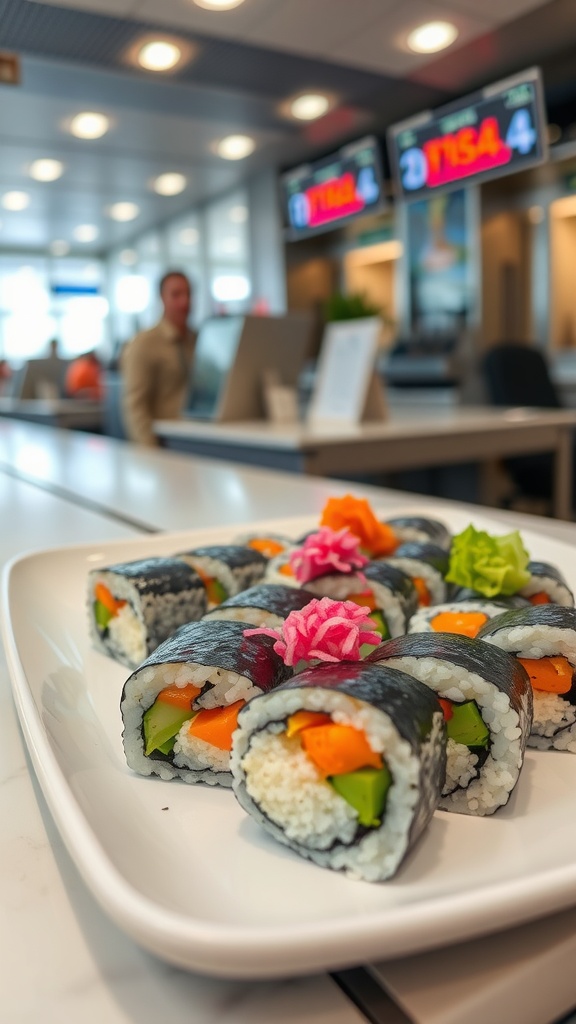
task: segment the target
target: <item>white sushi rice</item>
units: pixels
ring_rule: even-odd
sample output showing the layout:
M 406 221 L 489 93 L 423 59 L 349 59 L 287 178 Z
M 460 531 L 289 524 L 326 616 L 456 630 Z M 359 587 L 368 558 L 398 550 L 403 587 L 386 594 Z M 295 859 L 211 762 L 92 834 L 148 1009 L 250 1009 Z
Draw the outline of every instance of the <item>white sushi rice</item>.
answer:
M 465 789 L 473 778 L 478 775 L 476 768 L 479 758 L 463 744 L 458 743 L 450 738 L 447 743 L 446 783 L 442 795 L 447 796 L 458 788 Z
M 539 659 L 544 657 L 565 656 L 572 666 L 576 666 L 576 632 L 572 630 L 545 625 L 539 626 L 528 625 L 500 629 L 482 639 L 487 642 L 504 650 L 526 659 Z
M 533 576 L 528 584 L 519 591 L 519 595 L 528 599 L 534 595 L 540 593 L 546 593 L 550 598 L 552 603 L 567 607 L 574 607 L 574 602 L 573 597 L 568 588 L 560 583 L 552 577 L 544 576 Z
M 294 549 L 293 547 L 273 558 L 269 561 L 262 581 L 267 584 L 278 584 L 297 588 L 301 585 L 293 574 L 287 575 L 281 572 L 282 567 L 289 564 L 290 558 L 289 559 L 290 551 Z
M 431 603 L 434 605 L 440 604 L 445 601 L 447 589 L 446 584 L 440 572 L 425 562 L 415 559 L 399 557 L 391 557 L 386 559 L 386 563 L 398 568 L 411 578 L 418 577 L 424 580 L 431 597 Z
M 345 694 L 324 689 L 303 688 L 291 692 L 271 693 L 253 703 L 242 712 L 241 725 L 234 735 L 231 763 L 234 789 L 241 805 L 260 821 L 275 838 L 322 866 L 344 871 L 349 877 L 379 882 L 393 875 L 407 849 L 419 795 L 419 787 L 425 787 L 429 776 L 428 763 L 438 746 L 443 727 L 441 714 L 434 716 L 434 727 L 428 744 L 422 748 L 420 760 L 400 735 L 388 715 Z M 382 823 L 355 842 L 358 814 L 320 775 L 301 749 L 299 741 L 286 740 L 284 722 L 291 714 L 303 709 L 331 714 L 333 721 L 352 726 L 364 732 L 372 750 L 382 754 L 392 776 Z
M 284 621 L 283 617 L 271 612 L 251 606 L 241 607 L 234 606 L 229 608 L 219 607 L 208 613 L 204 618 L 207 620 L 212 620 L 216 619 L 230 621 L 240 621 L 258 627 L 265 627 L 275 629 L 281 627 Z
M 436 616 L 442 613 L 455 613 L 478 612 L 487 615 L 487 620 L 501 614 L 508 609 L 490 602 L 468 601 L 445 603 L 419 609 L 410 619 L 407 633 L 437 632 L 431 624 Z
M 529 746 L 539 749 L 549 749 L 566 750 L 572 753 L 576 753 L 576 707 L 564 699 L 561 695 L 542 691 L 534 690 L 534 714 L 532 731 L 528 741 Z
M 480 816 L 493 813 L 498 807 L 506 804 L 515 785 L 523 762 L 522 731 L 519 714 L 511 706 L 509 697 L 496 686 L 478 675 L 442 659 L 430 658 L 402 657 L 387 660 L 386 665 L 406 672 L 434 690 L 440 697 L 460 703 L 474 699 L 490 732 L 490 746 L 488 755 L 478 775 L 471 760 L 461 761 L 462 752 L 452 749 L 463 745 L 448 743 L 447 785 L 449 792 L 444 792 L 439 805 L 441 809 Z M 472 770 L 475 777 L 465 778 Z
M 132 579 L 122 574 L 103 569 L 89 572 L 87 599 L 91 638 L 95 647 L 134 670 L 158 645 L 182 625 L 201 618 L 206 609 L 204 589 L 196 585 L 181 591 L 158 594 L 153 589 L 140 593 Z M 102 634 L 96 623 L 93 606 L 95 588 L 98 583 L 102 583 L 118 601 L 127 602 L 109 622 L 106 634 Z
M 306 584 L 306 588 L 319 597 L 326 596 L 334 600 L 348 600 L 351 594 L 365 593 L 369 589 L 374 597 L 377 609 L 383 613 L 391 638 L 404 635 L 406 631 L 406 617 L 400 599 L 388 588 L 371 580 L 361 579 L 355 574 L 336 574 L 316 579 Z M 366 609 L 368 615 L 370 609 Z
M 231 787 L 231 777 L 229 773 L 229 753 L 202 741 L 185 735 L 189 723 L 183 724 L 174 746 L 174 765 L 167 761 L 147 757 L 144 752 L 143 717 L 147 709 L 152 706 L 161 690 L 172 686 L 183 687 L 190 683 L 203 688 L 203 692 L 194 702 L 194 710 L 215 708 L 230 705 L 241 699 L 248 700 L 262 692 L 246 677 L 211 666 L 198 665 L 194 663 L 170 663 L 158 666 L 148 666 L 133 675 L 127 684 L 121 707 L 124 724 L 123 740 L 128 766 L 138 773 L 147 776 L 155 774 L 166 781 L 179 776 L 189 783 L 201 781 Z

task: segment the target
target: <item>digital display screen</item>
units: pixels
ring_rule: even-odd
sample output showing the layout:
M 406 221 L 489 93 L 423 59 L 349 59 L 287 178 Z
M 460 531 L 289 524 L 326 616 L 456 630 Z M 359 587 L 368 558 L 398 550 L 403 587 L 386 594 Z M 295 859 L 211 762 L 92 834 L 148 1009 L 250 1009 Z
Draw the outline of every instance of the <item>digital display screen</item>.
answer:
M 369 137 L 343 148 L 332 156 L 286 173 L 281 179 L 289 238 L 294 239 L 309 233 L 336 227 L 342 222 L 362 214 L 373 212 L 383 206 L 381 158 L 378 144 L 375 138 Z
M 522 74 L 491 86 L 448 106 L 394 126 L 389 131 L 389 148 L 391 161 L 400 193 L 404 199 L 420 198 L 437 191 L 507 174 L 542 162 L 547 156 L 546 130 L 541 79 L 539 69 L 532 69 Z

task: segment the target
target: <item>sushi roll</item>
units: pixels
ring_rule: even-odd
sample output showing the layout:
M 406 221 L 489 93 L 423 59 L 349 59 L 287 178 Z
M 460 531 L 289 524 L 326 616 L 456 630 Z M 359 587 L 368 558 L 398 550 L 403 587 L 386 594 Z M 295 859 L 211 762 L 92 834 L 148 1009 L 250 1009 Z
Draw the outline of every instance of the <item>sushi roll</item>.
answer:
M 231 786 L 230 763 L 231 740 L 238 712 L 250 699 L 271 689 L 291 676 L 292 672 L 273 650 L 274 641 L 266 636 L 244 637 L 245 624 L 240 622 L 202 621 L 185 625 L 155 651 L 125 682 L 121 702 L 124 750 L 129 767 L 143 776 L 157 775 L 166 781 L 178 777 L 189 783 L 203 782 Z
M 445 524 L 438 520 L 416 516 L 400 516 L 385 520 L 385 524 L 391 527 L 402 543 L 409 541 L 434 544 L 446 551 L 450 550 L 452 536 Z
M 207 610 L 206 588 L 197 573 L 178 558 L 150 558 L 91 570 L 88 579 L 88 606 L 91 638 L 97 649 L 131 668 L 136 667 L 182 624 L 202 618 Z
M 261 554 L 268 560 L 276 557 L 284 552 L 294 546 L 294 541 L 284 535 L 266 531 L 261 531 L 241 534 L 234 538 L 233 542 L 235 545 L 246 546 L 257 551 Z
M 292 611 L 301 611 L 315 596 L 310 591 L 284 585 L 259 584 L 242 592 L 224 602 L 205 616 L 205 621 L 220 619 L 241 621 L 256 626 L 279 627 Z
M 548 563 L 538 562 L 530 562 L 526 568 L 531 574 L 530 582 L 519 591 L 520 595 L 527 599 L 532 605 L 552 603 L 568 607 L 574 607 L 574 596 L 561 572 L 554 566 Z
M 448 569 L 449 558 L 447 552 L 435 544 L 418 542 L 404 542 L 396 551 L 393 556 L 386 559 L 387 564 L 392 565 L 404 572 L 412 579 L 417 591 L 420 605 L 426 606 L 443 603 L 446 599 L 447 593 L 445 578 Z
M 576 668 L 576 610 L 554 604 L 545 604 L 504 613 L 490 621 L 479 633 L 479 639 L 503 650 L 515 654 L 529 676 L 533 688 L 534 706 L 532 730 L 527 745 L 543 750 L 554 749 L 576 753 L 576 686 L 573 678 Z
M 444 810 L 479 816 L 489 815 L 507 803 L 519 777 L 532 720 L 532 693 L 528 676 L 514 657 L 494 647 L 490 650 L 480 640 L 445 634 L 422 633 L 400 637 L 383 644 L 365 660 L 405 672 L 433 689 L 442 701 L 447 727 L 447 759 L 446 780 L 439 806 Z
M 503 613 L 503 605 L 482 597 L 482 599 L 447 602 L 434 606 L 421 608 L 411 617 L 407 633 L 448 633 L 466 636 L 474 638 L 490 619 Z
M 263 582 L 267 584 L 275 584 L 298 588 L 299 584 L 290 561 L 290 553 L 295 548 L 290 548 L 270 560 L 267 565 L 264 577 Z
M 374 882 L 392 877 L 429 822 L 439 800 L 445 776 L 445 725 L 441 707 L 432 691 L 404 673 L 379 665 L 354 662 L 342 662 L 307 670 L 263 697 L 256 698 L 239 714 L 232 752 L 233 790 L 242 807 L 274 838 L 317 865 L 345 872 L 348 876 Z
M 369 608 L 377 629 L 385 639 L 406 633 L 408 622 L 418 608 L 418 596 L 415 585 L 407 574 L 386 562 L 372 562 L 363 568 L 361 573 L 331 573 L 314 579 L 306 584 L 306 589 L 320 597 L 326 596 L 336 600 L 349 600 Z
M 249 547 L 236 545 L 212 545 L 180 553 L 176 556 L 182 559 L 196 571 L 205 583 L 210 608 L 220 604 L 225 600 L 260 581 L 265 573 L 267 561 L 263 554 Z

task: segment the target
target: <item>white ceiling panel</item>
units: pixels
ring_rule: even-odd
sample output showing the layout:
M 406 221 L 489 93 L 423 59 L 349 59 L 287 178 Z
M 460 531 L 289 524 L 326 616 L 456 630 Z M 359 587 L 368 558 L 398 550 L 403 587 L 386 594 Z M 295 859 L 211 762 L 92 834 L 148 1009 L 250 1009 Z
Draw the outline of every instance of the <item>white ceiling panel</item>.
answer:
M 398 5 L 399 0 L 364 0 L 360 3 L 350 0 L 290 0 L 273 9 L 246 33 L 245 38 L 256 44 L 329 59 L 333 49 L 340 45 L 344 46 L 348 38 L 370 28 L 385 19 L 389 11 Z
M 36 2 L 46 4 L 50 6 L 66 7 L 93 13 L 113 15 L 117 17 L 128 17 L 133 15 L 137 0 L 36 0 Z
M 499 23 L 503 23 L 522 16 L 537 8 L 545 5 L 549 0 L 482 0 L 481 4 L 476 0 L 450 0 L 450 6 L 459 10 L 475 14 L 480 12 L 487 17 Z
M 406 45 L 406 39 L 411 30 L 432 19 L 453 21 L 459 31 L 459 37 L 450 49 L 455 49 L 459 46 L 490 30 L 494 23 L 485 18 L 457 11 L 442 4 L 430 4 L 422 0 L 412 0 L 412 2 L 403 2 L 371 29 L 348 39 L 346 43 L 336 48 L 332 56 L 341 62 L 383 74 L 398 75 L 408 74 L 430 62 L 435 55 L 410 53 Z

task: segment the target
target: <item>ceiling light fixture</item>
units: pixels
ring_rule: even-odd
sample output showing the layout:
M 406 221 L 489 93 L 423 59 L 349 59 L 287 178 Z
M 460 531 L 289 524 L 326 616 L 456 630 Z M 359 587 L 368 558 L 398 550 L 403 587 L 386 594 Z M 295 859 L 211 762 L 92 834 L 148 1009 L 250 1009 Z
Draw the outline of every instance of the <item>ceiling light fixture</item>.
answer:
M 245 206 L 239 205 L 231 208 L 228 215 L 231 222 L 237 224 L 241 224 L 246 222 L 248 218 L 248 210 Z
M 197 228 L 192 227 L 183 229 L 179 233 L 179 239 L 180 243 L 186 246 L 192 246 L 198 243 L 199 237 L 199 232 Z
M 49 246 L 49 250 L 52 256 L 57 257 L 67 256 L 70 251 L 70 244 L 65 240 L 56 239 L 52 241 Z
M 155 72 L 166 72 L 174 69 L 181 63 L 183 55 L 181 47 L 174 42 L 166 40 L 151 40 L 140 47 L 138 54 L 138 62 L 144 69 Z
M 78 138 L 89 140 L 95 140 L 104 136 L 108 131 L 110 127 L 110 119 L 105 115 L 98 112 L 82 112 L 72 118 L 69 128 L 71 134 Z
M 127 201 L 123 201 L 112 204 L 107 211 L 109 217 L 118 222 L 129 222 L 139 217 L 140 209 L 137 204 Z
M 74 239 L 80 243 L 87 244 L 95 241 L 99 233 L 98 228 L 94 225 L 86 224 L 84 225 L 79 225 L 74 229 L 73 234 Z
M 35 180 L 41 182 L 51 182 L 60 178 L 64 171 L 64 164 L 59 160 L 48 158 L 42 158 L 34 161 L 29 168 L 29 174 Z
M 11 191 L 4 194 L 1 201 L 3 208 L 12 212 L 20 212 L 26 209 L 30 203 L 30 197 L 28 193 L 23 191 Z
M 196 5 L 205 9 L 219 11 L 229 10 L 241 5 L 245 0 L 192 0 Z
M 160 175 L 153 180 L 152 185 L 153 190 L 158 194 L 164 196 L 174 196 L 183 192 L 187 185 L 187 179 L 185 175 L 177 172 L 168 172 Z
M 215 152 L 222 158 L 228 160 L 238 160 L 246 158 L 253 153 L 256 147 L 255 140 L 249 136 L 237 134 L 225 137 L 215 144 Z
M 133 249 L 125 249 L 120 252 L 119 257 L 119 262 L 124 266 L 134 266 L 138 260 L 138 256 L 137 252 Z
M 326 95 L 318 93 L 304 93 L 289 101 L 289 110 L 291 115 L 298 120 L 311 121 L 317 119 L 327 113 L 330 108 L 331 104 L 330 98 Z
M 453 23 L 445 21 L 434 21 L 420 25 L 408 34 L 407 43 L 409 49 L 417 53 L 434 53 L 446 48 L 455 41 L 459 33 L 457 28 Z

